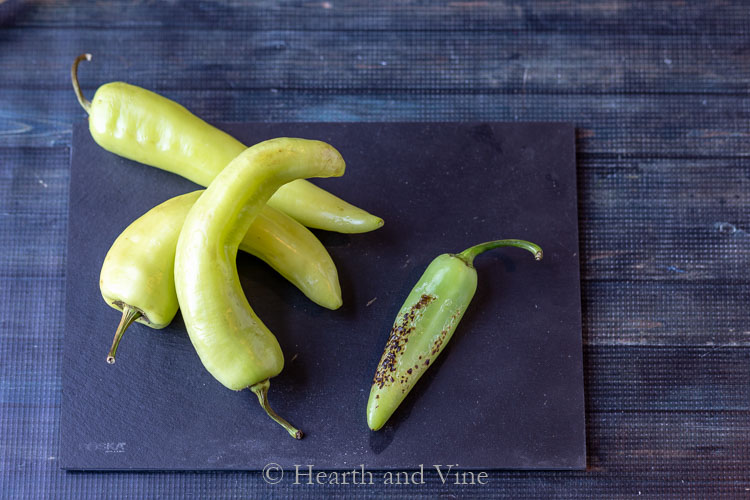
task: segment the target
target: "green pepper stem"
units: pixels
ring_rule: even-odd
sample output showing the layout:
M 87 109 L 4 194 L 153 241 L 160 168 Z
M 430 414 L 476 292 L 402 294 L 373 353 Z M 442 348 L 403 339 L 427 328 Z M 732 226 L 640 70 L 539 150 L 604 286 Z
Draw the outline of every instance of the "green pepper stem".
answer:
M 275 421 L 287 430 L 290 435 L 296 439 L 302 439 L 303 433 L 301 430 L 297 429 L 284 419 L 277 414 L 270 406 L 268 400 L 268 390 L 270 386 L 270 381 L 267 379 L 251 386 L 250 387 L 251 391 L 256 394 L 261 405 L 267 414 Z
M 126 329 L 137 319 L 142 316 L 142 313 L 128 305 L 123 305 L 123 313 L 112 343 L 110 350 L 107 357 L 107 363 L 111 364 L 115 364 L 115 355 L 119 344 Z
M 459 259 L 460 258 L 470 266 L 472 266 L 474 258 L 485 251 L 500 247 L 515 247 L 527 250 L 533 254 L 536 260 L 541 260 L 543 255 L 542 249 L 537 245 L 528 241 L 515 239 L 505 239 L 486 242 L 471 247 L 456 255 Z
M 91 102 L 83 96 L 82 92 L 80 88 L 77 75 L 77 71 L 79 63 L 84 59 L 90 61 L 92 57 L 91 54 L 86 53 L 78 56 L 74 61 L 71 68 L 71 77 L 72 83 L 77 99 L 80 104 L 89 115 L 91 111 Z

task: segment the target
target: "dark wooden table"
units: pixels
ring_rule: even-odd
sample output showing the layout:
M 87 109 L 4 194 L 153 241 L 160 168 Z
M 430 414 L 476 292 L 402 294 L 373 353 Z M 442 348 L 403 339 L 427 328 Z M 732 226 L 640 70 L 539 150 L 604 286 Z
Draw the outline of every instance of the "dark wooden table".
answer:
M 424 496 L 473 497 L 750 497 L 750 53 L 750 5 L 743 0 L 673 2 L 665 0 L 387 2 L 345 1 L 168 2 L 43 2 L 8 0 L 0 3 L 0 451 L 0 497 L 7 498 L 207 498 Z M 587 423 L 589 469 L 585 472 L 491 472 L 487 486 L 442 485 L 437 475 L 425 476 L 426 485 L 405 487 L 267 485 L 259 473 L 64 473 L 58 466 L 65 267 L 71 123 L 85 116 L 73 96 L 68 75 L 70 60 L 83 51 L 95 52 L 95 60 L 80 71 L 88 95 L 101 83 L 119 78 L 164 93 L 211 121 L 435 121 L 458 120 L 571 121 L 577 126 Z

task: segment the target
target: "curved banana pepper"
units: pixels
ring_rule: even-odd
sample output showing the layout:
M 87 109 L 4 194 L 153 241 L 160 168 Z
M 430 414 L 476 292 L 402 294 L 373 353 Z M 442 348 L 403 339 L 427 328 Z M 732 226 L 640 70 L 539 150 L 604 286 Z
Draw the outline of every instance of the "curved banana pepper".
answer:
M 165 328 L 173 319 L 178 309 L 178 303 L 174 281 L 174 262 L 178 237 L 188 212 L 204 190 L 200 190 L 173 198 L 155 207 L 129 225 L 117 238 L 105 257 L 100 274 L 100 290 L 105 301 L 114 308 L 123 312 L 107 361 L 114 364 L 117 347 L 126 329 L 134 320 L 156 329 Z M 343 304 L 336 267 L 327 251 L 320 242 L 307 228 L 288 216 L 265 205 L 239 244 L 239 248 L 263 260 L 298 288 L 315 303 L 330 309 L 336 309 Z
M 477 274 L 472 262 L 476 256 L 490 249 L 508 246 L 523 248 L 531 252 L 538 261 L 542 258 L 542 249 L 535 244 L 521 240 L 497 240 L 474 246 L 458 254 L 443 254 L 433 260 L 406 299 L 395 320 L 384 351 L 376 369 L 367 405 L 367 423 L 371 430 L 378 430 L 385 424 L 419 379 L 433 363 L 448 343 L 475 293 L 477 284 Z
M 71 78 L 78 101 L 89 115 L 89 129 L 94 140 L 105 149 L 120 156 L 178 174 L 202 186 L 208 186 L 215 176 L 239 154 L 247 147 L 224 132 L 208 124 L 177 103 L 148 90 L 122 82 L 107 83 L 98 88 L 91 102 L 82 95 L 77 78 L 77 66 L 83 59 L 90 60 L 91 54 L 83 54 L 75 60 L 71 69 Z M 371 231 L 383 226 L 383 220 L 343 200 L 305 180 L 300 179 L 281 187 L 268 201 L 269 206 L 286 213 L 308 227 L 346 233 L 361 233 Z
M 299 439 L 303 434 L 274 412 L 268 404 L 267 395 L 270 378 L 280 373 L 285 361 L 278 341 L 251 308 L 241 287 L 236 267 L 236 255 L 239 244 L 265 203 L 279 187 L 297 178 L 341 176 L 346 166 L 339 153 L 327 143 L 302 139 L 280 138 L 256 144 L 237 156 L 214 180 L 189 211 L 177 243 L 174 272 L 178 300 L 189 336 L 204 366 L 221 384 L 234 391 L 249 387 L 256 395 L 267 414 L 285 428 L 290 435 Z

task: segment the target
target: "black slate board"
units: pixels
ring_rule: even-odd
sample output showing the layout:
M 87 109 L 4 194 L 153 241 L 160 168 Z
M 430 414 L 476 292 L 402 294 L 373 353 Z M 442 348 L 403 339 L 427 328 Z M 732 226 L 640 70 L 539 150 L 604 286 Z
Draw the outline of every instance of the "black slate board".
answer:
M 104 303 L 98 292 L 98 274 L 103 259 L 114 238 L 134 219 L 158 203 L 198 186 L 176 176 L 117 157 L 95 145 L 84 122 L 74 125 L 67 261 L 67 315 L 62 376 L 61 465 L 67 469 L 106 470 L 232 469 L 259 470 L 272 461 L 292 471 L 295 464 L 323 469 L 417 469 L 422 464 L 456 464 L 463 469 L 584 469 L 585 442 L 574 127 L 558 123 L 368 123 L 222 124 L 222 128 L 249 145 L 278 135 L 326 140 L 339 150 L 347 162 L 347 173 L 340 179 L 315 180 L 320 186 L 386 219 L 385 227 L 369 234 L 345 235 L 316 231 L 338 265 L 345 305 L 336 312 L 318 308 L 256 258 L 239 256 L 240 275 L 251 304 L 279 340 L 286 357 L 285 370 L 271 382 L 270 401 L 277 411 L 306 432 L 305 439 L 297 442 L 264 415 L 250 391 L 234 392 L 225 389 L 202 368 L 178 316 L 171 326 L 158 332 L 139 324 L 132 326 L 121 344 L 116 365 L 104 362 L 119 315 Z M 448 347 L 383 430 L 373 434 L 367 429 L 364 414 L 370 382 L 396 312 L 428 263 L 440 253 L 458 251 L 481 241 L 508 237 L 529 239 L 542 245 L 546 258 L 537 263 L 522 249 L 495 250 L 476 259 L 480 282 L 475 298 Z

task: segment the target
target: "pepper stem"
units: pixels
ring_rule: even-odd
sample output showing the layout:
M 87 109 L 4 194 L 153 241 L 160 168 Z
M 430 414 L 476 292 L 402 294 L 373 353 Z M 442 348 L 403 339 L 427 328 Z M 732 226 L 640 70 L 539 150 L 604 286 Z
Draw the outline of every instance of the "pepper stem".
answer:
M 78 56 L 74 61 L 71 68 L 71 77 L 73 88 L 79 103 L 89 115 L 91 111 L 91 102 L 84 97 L 80 88 L 77 75 L 78 64 L 84 59 L 90 61 L 92 57 L 91 54 L 86 53 Z
M 261 405 L 267 414 L 276 422 L 286 429 L 289 434 L 296 439 L 302 439 L 303 433 L 301 430 L 297 429 L 284 419 L 277 414 L 270 406 L 268 400 L 268 390 L 270 386 L 269 380 L 267 379 L 251 386 L 250 387 L 251 391 L 256 394 Z
M 500 247 L 515 247 L 527 250 L 533 254 L 536 260 L 541 260 L 543 255 L 542 249 L 537 245 L 528 241 L 515 239 L 505 239 L 486 242 L 471 247 L 456 255 L 459 259 L 460 258 L 470 266 L 472 266 L 474 258 L 485 251 Z
M 137 319 L 142 316 L 142 313 L 129 305 L 123 305 L 123 313 L 112 343 L 110 350 L 107 357 L 107 364 L 115 364 L 115 355 L 119 344 L 126 329 Z

